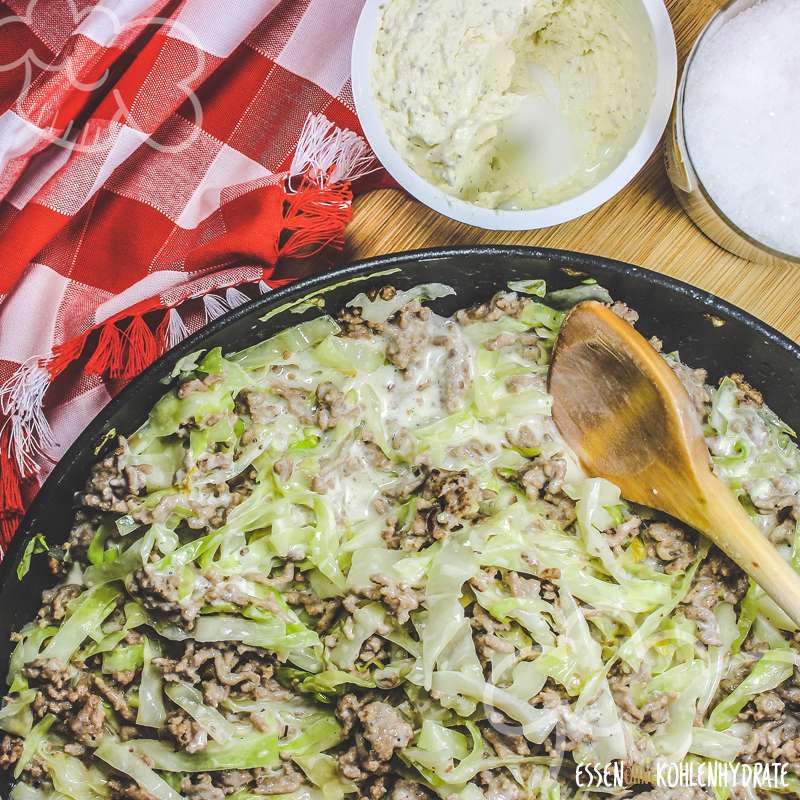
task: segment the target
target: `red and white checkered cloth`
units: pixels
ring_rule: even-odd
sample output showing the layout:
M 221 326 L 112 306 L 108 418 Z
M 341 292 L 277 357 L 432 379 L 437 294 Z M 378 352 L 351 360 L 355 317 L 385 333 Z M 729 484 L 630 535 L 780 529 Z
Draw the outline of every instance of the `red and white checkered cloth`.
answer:
M 192 330 L 248 297 L 235 287 L 245 283 L 264 291 L 282 282 L 278 259 L 303 257 L 340 244 L 350 213 L 350 180 L 376 168 L 354 113 L 349 72 L 352 39 L 362 0 L 0 0 L 0 471 L 0 544 L 8 541 L 39 482 L 83 428 L 124 382 Z

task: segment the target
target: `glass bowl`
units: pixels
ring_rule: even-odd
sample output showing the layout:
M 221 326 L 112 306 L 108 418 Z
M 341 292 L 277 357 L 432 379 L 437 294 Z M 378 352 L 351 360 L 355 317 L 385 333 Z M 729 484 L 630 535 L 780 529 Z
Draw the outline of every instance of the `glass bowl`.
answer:
M 715 202 L 700 179 L 691 159 L 685 136 L 684 117 L 684 104 L 687 81 L 696 56 L 705 41 L 730 19 L 756 4 L 759 0 L 730 0 L 717 11 L 705 27 L 688 56 L 678 88 L 672 119 L 667 132 L 666 151 L 666 161 L 667 173 L 678 200 L 690 218 L 704 234 L 728 251 L 753 262 L 769 265 L 800 264 L 800 258 L 777 250 L 755 239 L 736 225 Z

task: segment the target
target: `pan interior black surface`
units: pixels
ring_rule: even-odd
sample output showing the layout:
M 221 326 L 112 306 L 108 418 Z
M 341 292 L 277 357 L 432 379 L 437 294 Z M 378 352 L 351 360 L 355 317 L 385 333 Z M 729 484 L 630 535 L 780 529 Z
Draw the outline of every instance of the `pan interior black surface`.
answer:
M 536 248 L 475 247 L 411 252 L 377 258 L 280 290 L 232 311 L 170 351 L 109 404 L 87 428 L 53 471 L 30 509 L 0 568 L 0 672 L 5 675 L 11 649 L 10 634 L 28 621 L 39 602 L 41 590 L 52 583 L 43 557 L 34 558 L 30 574 L 20 584 L 15 570 L 27 543 L 35 533 L 45 533 L 51 544 L 63 543 L 71 526 L 73 496 L 82 487 L 92 463 L 98 459 L 97 447 L 117 434 L 129 435 L 143 422 L 155 401 L 165 392 L 171 371 L 178 359 L 197 350 L 221 346 L 225 352 L 236 351 L 322 312 L 314 306 L 299 314 L 285 308 L 262 322 L 263 316 L 319 290 L 327 311 L 334 313 L 358 292 L 390 284 L 402 289 L 433 280 L 453 286 L 458 295 L 433 302 L 438 312 L 449 313 L 460 307 L 486 300 L 513 279 L 544 278 L 550 289 L 566 288 L 590 277 L 606 287 L 612 295 L 640 312 L 639 330 L 646 336 L 658 335 L 667 351 L 678 350 L 688 364 L 707 369 L 713 381 L 730 372 L 742 372 L 750 383 L 763 390 L 769 406 L 795 429 L 800 428 L 800 409 L 795 402 L 800 393 L 800 347 L 742 311 L 702 291 L 644 269 L 593 256 Z M 0 796 L 6 796 L 8 787 L 0 781 Z

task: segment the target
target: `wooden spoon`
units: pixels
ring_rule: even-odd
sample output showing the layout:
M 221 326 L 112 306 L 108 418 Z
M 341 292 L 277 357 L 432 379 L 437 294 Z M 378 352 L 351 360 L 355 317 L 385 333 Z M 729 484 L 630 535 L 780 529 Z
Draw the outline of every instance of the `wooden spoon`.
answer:
M 575 305 L 566 318 L 554 348 L 548 383 L 553 399 L 553 417 L 559 430 L 589 473 L 607 479 L 619 487 L 625 499 L 663 511 L 705 534 L 762 587 L 773 600 L 800 627 L 800 577 L 756 527 L 731 491 L 714 475 L 698 418 L 685 388 L 661 356 L 636 330 L 605 306 L 592 300 Z

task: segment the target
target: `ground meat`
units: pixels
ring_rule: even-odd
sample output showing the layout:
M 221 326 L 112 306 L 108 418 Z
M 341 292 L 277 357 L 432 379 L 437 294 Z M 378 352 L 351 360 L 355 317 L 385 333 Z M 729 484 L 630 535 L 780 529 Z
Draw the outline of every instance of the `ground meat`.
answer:
M 155 800 L 155 796 L 151 794 L 126 778 L 120 778 L 113 776 L 108 779 L 108 788 L 110 791 L 110 800 Z M 217 800 L 215 798 L 208 800 Z M 192 799 L 197 800 L 197 798 Z
M 561 491 L 566 473 L 566 461 L 562 458 L 545 458 L 538 455 L 531 463 L 518 473 L 517 479 L 530 499 L 535 500 L 557 496 Z
M 535 451 L 538 453 L 542 443 L 540 439 L 532 428 L 528 425 L 522 425 L 517 429 L 513 429 L 506 432 L 506 439 L 512 447 L 525 451 Z
M 392 757 L 395 749 L 401 749 L 407 746 L 413 736 L 413 729 L 392 706 L 384 702 L 376 701 L 363 706 L 360 710 L 358 715 L 363 727 L 364 738 L 370 743 L 373 751 L 379 760 L 385 761 Z
M 524 490 L 529 498 L 541 503 L 540 509 L 546 517 L 565 529 L 576 520 L 576 503 L 563 492 L 563 482 L 566 475 L 566 461 L 559 457 L 549 458 L 538 456 L 525 467 L 509 478 L 504 475 L 499 475 L 504 479 L 509 480 Z M 528 440 L 513 438 L 507 433 L 507 438 L 517 447 L 516 443 Z
M 47 714 L 52 714 L 58 718 L 64 719 L 78 702 L 82 703 L 88 695 L 88 678 L 72 666 L 66 665 L 55 659 L 37 659 L 23 668 L 23 674 L 28 680 L 31 688 L 38 688 L 37 693 L 32 703 L 32 710 L 37 717 L 43 717 Z
M 476 602 L 472 607 L 472 615 L 470 620 L 473 630 L 473 639 L 478 656 L 485 662 L 491 662 L 494 655 L 499 652 L 512 654 L 515 648 L 513 644 L 496 635 L 498 631 L 508 631 L 510 628 L 509 624 L 499 622 L 492 617 Z
M 190 515 L 184 518 L 183 523 L 193 530 L 220 527 L 225 521 L 228 512 L 238 504 L 249 493 L 232 492 L 230 487 L 226 482 L 222 481 L 214 485 L 205 484 L 201 495 L 195 496 L 184 492 L 168 495 L 162 498 L 156 506 L 151 509 L 144 506 L 132 509 L 130 513 L 133 518 L 144 524 L 162 523 L 167 521 L 178 506 L 190 509 Z
M 223 789 L 214 785 L 212 781 L 212 776 L 207 773 L 194 773 L 186 776 L 181 783 L 181 792 L 187 800 L 224 800 L 226 794 Z
M 316 424 L 323 431 L 333 428 L 344 418 L 353 416 L 359 407 L 349 404 L 345 399 L 343 392 L 330 382 L 324 382 L 319 385 L 316 392 L 317 409 L 316 414 Z
M 534 598 L 540 596 L 541 584 L 537 579 L 525 578 L 515 571 L 508 571 L 505 577 L 505 581 L 508 586 L 512 596 L 520 598 Z
M 662 787 L 645 791 L 635 795 L 635 800 L 707 800 L 713 796 L 700 787 L 682 787 L 674 788 Z
M 665 564 L 665 571 L 669 574 L 684 572 L 689 565 L 693 563 L 696 556 L 696 549 L 693 543 L 689 538 L 690 534 L 683 528 L 669 522 L 657 522 L 649 525 L 645 530 L 644 540 L 647 547 L 648 555 L 658 559 Z
M 412 365 L 417 364 L 428 351 L 431 345 L 431 336 L 428 327 L 424 324 L 430 317 L 430 310 L 421 304 L 418 299 L 409 303 L 399 312 L 396 325 L 392 325 L 387 337 L 386 356 L 388 361 L 401 370 L 408 370 Z
M 273 773 L 260 775 L 253 793 L 260 795 L 268 795 L 289 794 L 296 791 L 301 788 L 305 781 L 302 773 L 289 763 L 283 763 L 279 770 Z
M 521 800 L 524 796 L 523 792 L 519 785 L 513 780 L 508 772 L 504 769 L 495 769 L 491 770 L 485 770 L 478 774 L 478 782 L 483 788 L 483 793 L 486 800 Z
M 284 591 L 282 595 L 285 601 L 292 606 L 301 606 L 305 612 L 316 619 L 314 627 L 319 632 L 327 631 L 333 623 L 341 606 L 341 601 L 337 598 L 321 600 L 310 590 L 305 589 L 301 590 L 292 590 Z
M 673 370 L 685 388 L 700 420 L 704 419 L 712 397 L 706 384 L 707 372 L 703 369 L 693 369 L 674 359 L 667 359 L 668 364 Z
M 739 390 L 741 400 L 758 407 L 763 406 L 764 402 L 763 396 L 761 392 L 750 385 L 745 379 L 743 374 L 739 373 L 733 373 L 729 376 Z
M 448 338 L 447 343 L 448 350 L 440 380 L 440 390 L 442 404 L 447 411 L 451 413 L 458 411 L 464 406 L 466 394 L 472 380 L 470 354 L 468 347 L 462 339 Z
M 191 622 L 196 616 L 197 610 L 185 607 L 180 602 L 180 574 L 156 574 L 155 564 L 147 564 L 142 568 L 135 571 L 127 582 L 126 588 L 131 595 L 139 599 L 147 610 L 170 615 L 182 615 L 187 622 Z
M 8 770 L 15 765 L 21 756 L 24 744 L 24 740 L 16 736 L 5 734 L 0 742 L 0 769 Z
M 539 363 L 546 352 L 542 346 L 540 337 L 534 332 L 529 331 L 520 333 L 514 333 L 505 331 L 483 345 L 487 350 L 494 351 L 513 347 L 526 360 Z M 518 393 L 525 389 L 534 387 L 544 389 L 546 381 L 545 375 L 537 373 L 526 373 L 519 375 L 514 375 L 507 380 L 506 385 L 510 393 Z
M 381 333 L 384 329 L 383 323 L 373 322 L 363 319 L 361 307 L 344 306 L 336 317 L 341 327 L 343 335 L 352 338 L 369 338 L 377 333 Z M 385 286 L 376 290 L 371 290 L 366 293 L 369 299 L 374 300 L 379 298 L 383 300 L 392 300 L 398 291 L 393 286 Z
M 653 733 L 661 726 L 669 721 L 669 709 L 670 705 L 677 695 L 669 692 L 658 692 L 640 707 L 633 700 L 631 684 L 637 682 L 647 682 L 647 676 L 637 673 L 625 673 L 621 672 L 609 676 L 609 688 L 623 719 L 636 725 L 646 733 Z
M 151 469 L 147 466 L 123 466 L 128 452 L 127 442 L 124 437 L 119 437 L 118 445 L 112 454 L 93 466 L 85 488 L 85 492 L 79 499 L 83 506 L 125 514 L 130 510 L 132 499 L 145 493 L 146 487 L 146 476 Z
M 342 725 L 342 738 L 346 739 L 350 736 L 358 722 L 358 713 L 361 707 L 361 702 L 355 694 L 349 693 L 342 696 L 337 703 L 336 714 Z
M 409 469 L 399 475 L 397 480 L 382 487 L 383 495 L 390 500 L 394 500 L 402 502 L 410 498 L 415 491 L 426 481 L 427 475 L 427 471 L 418 469 L 417 470 Z
M 389 653 L 385 646 L 385 642 L 380 635 L 373 635 L 368 638 L 362 646 L 358 656 L 358 661 L 365 663 L 376 661 L 383 663 L 389 659 Z
M 82 509 L 77 512 L 75 520 L 68 539 L 64 547 L 64 552 L 73 561 L 79 563 L 86 563 L 88 549 L 101 523 L 101 517 L 94 512 Z
M 778 694 L 774 692 L 767 692 L 757 696 L 754 700 L 754 718 L 759 721 L 779 719 L 785 710 L 785 704 Z
M 425 787 L 418 783 L 413 781 L 400 779 L 395 782 L 388 800 L 429 800 L 432 796 Z
M 339 699 L 336 712 L 343 725 L 343 739 L 352 738 L 354 743 L 339 757 L 340 769 L 344 777 L 359 782 L 388 774 L 390 761 L 395 751 L 407 746 L 413 735 L 413 729 L 394 707 L 385 702 L 365 698 L 360 700 L 353 694 L 348 694 Z
M 274 384 L 271 388 L 272 392 L 285 400 L 288 411 L 292 415 L 303 425 L 312 425 L 316 423 L 316 416 L 313 411 L 310 403 L 308 393 L 301 389 L 289 386 L 285 386 L 280 384 Z
M 94 675 L 93 680 L 95 686 L 116 712 L 126 721 L 131 722 L 136 719 L 136 714 L 133 709 L 129 706 L 126 696 L 120 687 L 116 686 L 114 682 L 99 675 Z
M 623 522 L 611 529 L 604 531 L 605 538 L 615 552 L 619 553 L 626 544 L 638 534 L 642 523 L 641 519 L 636 516 L 631 516 Z
M 500 732 L 490 725 L 486 725 L 480 729 L 484 737 L 492 747 L 497 755 L 502 758 L 530 755 L 530 746 L 527 740 L 521 735 L 513 735 Z
M 370 599 L 380 601 L 390 609 L 400 624 L 407 622 L 411 612 L 419 607 L 421 601 L 420 594 L 403 582 L 397 582 L 381 574 L 369 576 L 373 586 L 358 590 L 357 594 Z
M 682 608 L 688 619 L 696 620 L 699 640 L 708 646 L 721 644 L 720 634 L 713 610 L 719 602 L 738 603 L 747 591 L 748 583 L 746 575 L 729 559 L 718 551 L 714 550 L 700 568 L 683 603 Z
M 294 463 L 292 459 L 288 457 L 284 457 L 277 460 L 276 461 L 273 466 L 273 470 L 282 483 L 286 483 L 290 478 L 294 469 Z
M 266 424 L 275 420 L 280 416 L 280 409 L 274 402 L 269 395 L 263 392 L 251 390 L 244 390 L 239 394 L 237 399 L 242 403 L 243 409 L 250 417 L 252 421 L 260 425 Z
M 105 720 L 105 712 L 100 696 L 90 694 L 79 708 L 73 719 L 67 725 L 77 741 L 84 745 L 96 746 L 103 733 L 103 727 Z
M 58 624 L 64 619 L 67 613 L 67 604 L 81 594 L 82 588 L 76 584 L 67 584 L 60 587 L 43 591 L 42 596 L 42 606 L 37 614 L 40 625 Z
M 200 724 L 180 710 L 168 715 L 166 721 L 166 731 L 174 740 L 179 747 L 189 753 L 194 753 L 204 750 L 208 743 L 208 733 Z
M 480 503 L 486 498 L 475 479 L 466 470 L 456 471 L 433 469 L 427 475 L 417 505 L 417 515 L 412 525 L 412 535 L 423 536 L 427 534 L 435 540 L 442 538 L 452 531 L 461 528 L 466 521 L 475 521 L 480 515 Z
M 619 317 L 633 326 L 639 319 L 639 313 L 633 309 L 629 308 L 623 301 L 616 301 L 610 306 L 610 310 Z
M 800 776 L 800 719 L 792 714 L 787 713 L 782 709 L 771 714 L 770 718 L 757 722 L 745 741 L 739 754 L 739 759 L 745 763 L 786 763 L 790 772 Z M 752 708 L 748 714 L 753 715 Z M 755 714 L 759 713 L 756 709 Z
M 469 309 L 463 309 L 456 312 L 455 318 L 459 324 L 466 325 L 476 321 L 495 321 L 505 316 L 518 317 L 527 306 L 533 302 L 530 298 L 520 297 L 513 293 L 501 292 L 492 297 L 491 301 L 473 307 Z
M 756 508 L 761 512 L 772 513 L 790 509 L 795 519 L 800 519 L 800 481 L 787 473 L 779 477 L 768 480 L 749 481 L 745 482 L 744 487 Z
M 155 665 L 162 670 L 165 681 L 185 681 L 201 687 L 206 703 L 216 708 L 228 696 L 233 686 L 238 693 L 258 699 L 268 698 L 287 699 L 291 696 L 289 692 L 278 685 L 274 679 L 272 658 L 262 649 L 234 643 L 209 645 L 199 647 L 193 642 L 186 642 L 183 653 L 179 658 L 163 657 L 154 660 Z

